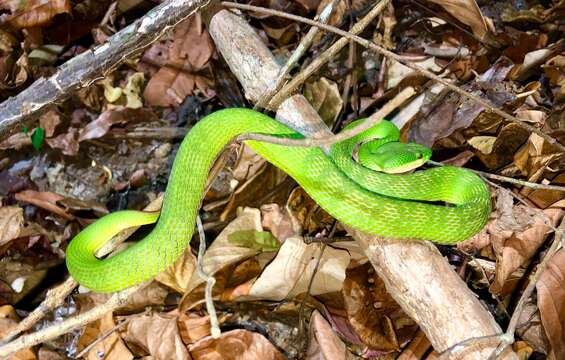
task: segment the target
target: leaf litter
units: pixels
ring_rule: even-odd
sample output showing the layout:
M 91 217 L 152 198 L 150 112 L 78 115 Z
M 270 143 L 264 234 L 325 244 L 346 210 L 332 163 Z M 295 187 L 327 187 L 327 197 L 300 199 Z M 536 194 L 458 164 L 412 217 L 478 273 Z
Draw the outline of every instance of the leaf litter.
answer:
M 21 350 L 12 359 L 53 359 L 75 354 L 93 343 L 85 358 L 124 359 L 143 357 L 158 359 L 272 359 L 433 358 L 435 353 L 415 322 L 402 312 L 358 246 L 348 238 L 338 223 L 336 241 L 323 245 L 334 223 L 292 180 L 245 147 L 230 147 L 216 168 L 201 213 L 209 245 L 203 268 L 217 279 L 213 293 L 223 329 L 220 339 L 212 339 L 208 316 L 203 305 L 204 281 L 196 275 L 196 251 L 192 248 L 122 308 L 47 346 Z M 0 318 L 5 332 L 45 297 L 45 291 L 65 278 L 64 251 L 69 241 L 83 227 L 108 212 L 127 208 L 140 209 L 163 193 L 180 137 L 203 115 L 225 106 L 247 106 L 238 85 L 218 54 L 200 13 L 186 20 L 139 55 L 41 115 L 33 128 L 0 140 Z M 559 19 L 563 14 L 562 2 L 535 3 L 434 0 L 426 2 L 393 1 L 363 35 L 434 72 L 564 143 L 565 56 Z M 565 185 L 564 156 L 548 141 L 486 111 L 483 107 L 434 84 L 405 67 L 353 46 L 339 53 L 304 84 L 304 94 L 329 125 L 339 129 L 356 118 L 369 115 L 406 85 L 420 86 L 420 94 L 390 119 L 402 128 L 403 138 L 433 147 L 435 160 L 542 184 Z M 452 249 L 464 262 L 451 262 L 504 328 L 515 302 L 531 278 L 563 218 L 564 192 L 503 183 L 491 189 L 495 205 L 488 225 L 481 233 Z M 102 43 L 152 6 L 140 1 L 97 2 L 42 1 L 3 1 L 0 22 L 0 101 L 17 94 L 41 76 L 52 74 L 60 64 L 93 45 Z M 563 359 L 565 313 L 563 249 L 551 258 L 536 285 L 537 291 L 521 313 L 514 350 L 523 357 Z M 251 24 L 283 62 L 308 29 L 288 20 L 250 13 Z M 339 1 L 329 23 L 347 29 L 372 7 L 372 2 L 360 1 Z M 260 1 L 260 5 L 311 17 L 320 12 L 329 1 L 286 1 Z M 66 314 L 86 311 L 108 298 L 85 292 L 72 295 L 57 311 Z M 321 34 L 293 71 L 293 75 L 332 45 L 336 37 Z

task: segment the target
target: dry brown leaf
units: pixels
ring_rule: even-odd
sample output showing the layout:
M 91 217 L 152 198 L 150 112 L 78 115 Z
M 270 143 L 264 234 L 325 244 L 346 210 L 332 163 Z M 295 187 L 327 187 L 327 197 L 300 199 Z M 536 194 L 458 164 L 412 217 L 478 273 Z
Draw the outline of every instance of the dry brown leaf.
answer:
M 192 313 L 187 314 L 181 313 L 178 322 L 180 331 L 180 335 L 182 339 L 185 344 L 190 344 L 194 342 L 211 334 L 210 320 L 208 315 L 202 316 Z
M 338 87 L 336 83 L 323 77 L 318 80 L 311 82 L 306 82 L 304 90 L 304 95 L 308 100 L 312 106 L 319 114 L 326 124 L 331 125 L 335 120 L 337 118 L 343 107 L 343 101 Z
M 343 21 L 345 13 L 348 9 L 348 5 L 347 1 L 343 0 L 339 0 L 334 7 L 329 19 L 327 22 L 330 25 L 338 25 Z M 322 10 L 333 1 L 331 0 L 321 0 L 317 7 L 317 15 L 321 14 Z M 315 39 L 318 41 L 322 37 L 319 33 Z
M 128 300 L 127 304 L 119 309 L 122 311 L 127 312 L 138 312 L 142 311 L 148 307 L 162 306 L 164 304 L 169 292 L 166 288 L 153 281 L 149 285 L 144 287 L 140 290 L 136 291 Z
M 268 204 L 261 206 L 262 222 L 262 226 L 268 231 L 270 231 L 277 240 L 282 243 L 287 239 L 293 236 L 299 236 L 300 232 L 300 226 L 297 221 L 286 209 L 282 209 L 278 204 L 274 203 L 275 204 Z
M 255 360 L 259 359 L 284 360 L 285 358 L 265 337 L 260 334 L 244 330 L 231 330 L 233 331 L 224 332 L 219 339 L 214 339 L 210 337 L 205 338 L 189 346 L 189 350 L 194 360 Z
M 45 137 L 48 138 L 52 137 L 54 135 L 56 127 L 62 122 L 60 114 L 55 111 L 51 110 L 41 116 L 39 120 L 41 128 L 43 128 L 45 132 Z
M 36 0 L 30 0 L 26 1 L 11 2 L 17 6 L 11 6 L 12 14 L 8 16 L 6 20 L 8 23 L 16 28 L 21 28 L 40 27 L 48 24 L 55 15 L 63 13 L 71 13 L 71 2 L 68 0 L 54 0 L 50 1 Z
M 369 275 L 370 265 L 367 264 L 356 268 L 348 270 L 342 292 L 345 305 L 350 324 L 364 343 L 372 349 L 386 351 L 396 351 L 400 348 L 393 320 L 391 318 L 391 313 L 399 311 L 399 306 L 386 291 L 384 284 L 372 271 Z
M 67 360 L 69 359 L 65 356 L 60 354 L 59 353 L 44 346 L 43 346 L 39 349 L 38 354 L 38 360 Z
M 117 124 L 121 124 L 141 122 L 149 122 L 156 121 L 157 117 L 151 110 L 142 108 L 134 109 L 123 107 L 112 109 L 104 112 L 95 120 L 89 123 L 80 133 L 78 140 L 80 142 L 89 139 L 93 139 L 102 137 L 109 131 L 111 126 Z
M 258 209 L 244 208 L 238 217 L 229 224 L 224 229 L 216 238 L 206 252 L 203 261 L 203 268 L 206 273 L 213 275 L 221 270 L 257 254 L 258 250 L 245 247 L 236 246 L 229 242 L 228 237 L 232 232 L 245 230 L 262 231 L 260 213 Z M 186 294 L 188 294 L 197 287 L 204 283 L 204 280 L 194 271 L 185 290 Z
M 18 238 L 24 223 L 23 213 L 23 209 L 13 206 L 7 206 L 5 207 L 0 207 L 0 246 L 6 244 L 12 240 Z
M 40 192 L 32 190 L 26 190 L 15 194 L 16 200 L 29 203 L 54 213 L 68 220 L 74 219 L 74 215 L 70 214 L 57 204 L 57 202 L 65 198 L 63 196 L 52 192 Z
M 201 70 L 208 62 L 214 51 L 214 47 L 213 42 L 209 34 L 204 28 L 201 17 L 199 14 L 178 24 L 175 28 L 174 40 L 171 46 L 169 55 L 171 60 L 177 63 L 183 64 L 185 66 L 189 66 L 191 71 Z
M 0 143 L 0 150 L 5 150 L 10 149 L 19 150 L 24 147 L 32 145 L 31 137 L 27 134 L 23 132 L 19 132 L 12 135 Z
M 187 360 L 191 359 L 189 354 L 180 336 L 178 322 L 178 313 L 176 311 L 169 313 L 156 313 L 140 316 L 135 316 L 126 326 L 122 331 L 123 338 L 128 344 L 136 346 L 143 350 L 144 353 L 150 355 L 156 360 L 167 360 L 172 359 L 183 360 Z
M 134 358 L 132 354 L 125 345 L 118 333 L 114 332 L 112 334 L 100 341 L 86 354 L 85 358 L 89 360 L 98 360 L 102 359 L 107 360 L 130 360 Z M 112 313 L 107 313 L 101 318 L 94 322 L 90 323 L 85 327 L 84 331 L 78 341 L 78 351 L 81 351 L 107 332 L 115 327 Z
M 534 133 L 529 136 L 528 141 L 514 156 L 514 163 L 522 173 L 530 181 L 536 182 L 543 173 L 544 170 L 554 162 L 557 161 L 565 156 L 562 152 L 554 150 L 543 138 Z
M 79 132 L 78 128 L 70 127 L 66 133 L 61 134 L 56 137 L 46 139 L 46 143 L 52 148 L 57 149 L 61 149 L 63 154 L 70 156 L 78 155 L 79 147 L 78 136 Z
M 187 96 L 194 94 L 196 90 L 205 96 L 210 96 L 210 89 L 213 84 L 211 80 L 203 76 L 185 72 L 166 65 L 160 69 L 150 80 L 145 89 L 144 98 L 149 105 L 154 106 L 176 106 L 182 103 Z
M 562 248 L 548 261 L 547 266 L 536 285 L 538 296 L 538 304 L 544 329 L 549 341 L 554 359 L 565 359 L 565 256 L 565 252 Z
M 532 300 L 527 302 L 519 316 L 518 324 L 520 324 L 515 333 L 523 340 L 527 341 L 529 345 L 533 347 L 538 352 L 547 355 L 549 352 L 549 343 L 544 331 L 539 309 L 534 299 L 530 299 Z M 538 302 L 540 301 L 539 296 L 539 289 L 538 292 Z
M 474 34 L 481 40 L 487 40 L 488 36 L 495 30 L 491 20 L 483 16 L 480 9 L 475 0 L 428 0 L 441 6 L 453 16 L 460 21 L 470 27 Z
M 9 302 L 15 304 L 27 295 L 38 286 L 45 277 L 48 268 L 42 264 L 38 266 L 25 263 L 22 260 L 12 261 L 8 258 L 4 258 L 0 263 L 0 283 L 8 284 L 13 292 L 8 295 L 10 295 Z
M 312 314 L 310 321 L 310 340 L 308 349 L 305 358 L 309 360 L 321 359 L 330 360 L 345 360 L 354 357 L 349 352 L 345 344 L 335 333 L 330 325 L 316 309 Z
M 565 194 L 563 191 L 553 190 L 539 189 L 530 192 L 527 196 L 534 204 L 542 209 L 546 208 L 550 205 L 564 198 Z M 562 173 L 557 176 L 551 180 L 551 184 L 556 185 L 565 185 L 565 173 Z M 549 181 L 543 180 L 541 182 L 542 184 L 549 183 Z
M 194 274 L 196 267 L 196 257 L 191 253 L 190 249 L 186 249 L 183 253 L 175 262 L 175 263 L 166 270 L 158 274 L 155 280 L 173 289 L 179 293 L 184 293 L 188 287 L 189 282 Z
M 19 322 L 19 318 L 14 309 L 11 305 L 5 305 L 0 307 L 0 339 L 10 331 L 11 327 L 12 328 Z M 27 348 L 17 352 L 9 357 L 4 358 L 7 360 L 33 360 L 38 359 L 31 348 Z
M 496 275 L 490 290 L 492 294 L 501 294 L 503 288 L 511 290 L 504 286 L 506 282 L 515 270 L 526 263 L 536 253 L 540 246 L 544 243 L 547 236 L 551 234 L 552 230 L 544 223 L 544 219 L 539 215 L 534 218 L 534 224 L 528 227 L 523 231 L 519 230 L 515 232 L 509 231 L 502 232 L 498 230 L 489 229 L 493 246 L 497 259 Z M 543 212 L 553 226 L 557 224 L 563 216 L 565 207 L 565 201 L 559 201 L 543 211 Z
M 144 56 L 143 60 L 153 66 L 161 67 L 150 79 L 144 91 L 144 98 L 148 105 L 155 106 L 176 106 L 183 102 L 185 97 L 192 94 L 197 89 L 204 94 L 208 95 L 208 89 L 212 86 L 211 81 L 203 76 L 194 73 L 206 66 L 214 51 L 213 43 L 209 34 L 202 26 L 201 17 L 197 15 L 186 20 L 176 26 L 173 40 L 170 45 L 170 50 L 161 44 L 154 48 L 150 48 Z
M 290 237 L 283 243 L 276 256 L 252 285 L 245 299 L 280 300 L 294 297 L 307 291 L 320 252 L 321 244 L 317 243 L 305 244 L 301 237 Z M 349 252 L 327 247 L 323 254 L 310 289 L 310 294 L 314 296 L 341 290 L 345 276 L 345 270 L 350 261 Z

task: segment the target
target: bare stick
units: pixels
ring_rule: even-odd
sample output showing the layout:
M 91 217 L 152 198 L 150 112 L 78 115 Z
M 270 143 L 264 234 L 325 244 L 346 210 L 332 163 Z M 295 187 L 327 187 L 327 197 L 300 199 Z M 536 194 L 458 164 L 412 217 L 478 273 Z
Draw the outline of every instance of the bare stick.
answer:
M 348 40 L 344 38 L 341 38 L 319 56 L 293 79 L 284 86 L 279 93 L 274 96 L 269 105 L 272 108 L 276 108 L 296 89 L 308 78 L 318 70 L 331 59 L 334 58 L 341 49 L 347 45 Z M 372 20 L 376 18 L 388 4 L 391 0 L 381 0 L 359 21 L 350 29 L 350 33 L 357 35 L 362 31 L 370 24 Z
M 11 354 L 18 351 L 41 343 L 50 339 L 56 338 L 75 329 L 82 327 L 91 322 L 99 319 L 106 314 L 115 310 L 126 304 L 131 295 L 148 284 L 150 282 L 145 282 L 116 293 L 105 303 L 98 306 L 84 313 L 66 320 L 54 326 L 49 327 L 27 335 L 24 335 L 9 343 L 0 347 L 0 358 L 6 357 Z
M 361 124 L 351 129 L 345 130 L 335 135 L 326 136 L 317 138 L 294 139 L 273 137 L 268 135 L 258 134 L 245 134 L 238 137 L 237 140 L 240 141 L 250 140 L 261 141 L 283 145 L 290 146 L 312 147 L 317 146 L 327 146 L 350 138 L 372 127 L 378 123 L 389 114 L 414 95 L 415 91 L 413 87 L 406 87 L 392 99 L 384 105 L 376 112 L 369 117 Z
M 207 309 L 209 316 L 211 328 L 211 336 L 216 339 L 221 336 L 221 332 L 213 301 L 213 296 L 212 291 L 216 281 L 214 277 L 210 275 L 204 270 L 203 265 L 204 257 L 206 249 L 206 241 L 203 226 L 200 218 L 198 215 L 196 219 L 200 242 L 197 260 L 197 271 L 200 277 L 206 281 L 205 296 L 206 309 Z
M 31 328 L 38 322 L 45 317 L 45 315 L 57 307 L 63 304 L 64 300 L 73 290 L 79 284 L 70 276 L 66 281 L 54 288 L 47 291 L 45 300 L 38 306 L 26 317 L 5 335 L 0 344 L 4 345 L 12 340 L 21 333 Z
M 555 146 L 561 151 L 565 151 L 565 146 L 552 137 L 538 129 L 503 111 L 493 106 L 487 101 L 466 91 L 436 75 L 430 71 L 404 59 L 404 58 L 370 41 L 330 25 L 325 24 L 303 17 L 265 8 L 228 2 L 222 2 L 223 6 L 253 11 L 282 17 L 301 22 L 310 25 L 319 27 L 327 31 L 333 32 L 347 39 L 353 40 L 364 47 L 379 53 L 400 63 L 429 78 L 442 84 L 454 92 L 479 104 L 487 110 L 492 112 L 511 122 L 518 124 L 521 127 L 544 138 L 549 143 Z M 260 141 L 275 143 L 279 143 L 280 138 L 272 137 L 262 137 Z M 295 140 L 294 146 L 300 146 L 301 140 Z
M 527 181 L 521 180 L 499 175 L 471 169 L 466 169 L 484 177 L 504 182 L 511 183 L 524 186 L 535 189 L 551 190 L 556 191 L 565 191 L 565 187 L 563 186 L 544 184 L 540 184 Z M 439 166 L 447 166 L 444 164 L 439 162 L 431 161 L 431 160 L 427 162 L 432 165 Z
M 86 87 L 98 79 L 102 78 L 126 60 L 133 58 L 138 53 L 151 44 L 177 24 L 208 4 L 210 0 L 170 0 L 162 2 L 144 16 L 111 37 L 105 43 L 76 56 L 61 66 L 55 74 L 48 78 L 42 78 L 37 80 L 24 91 L 0 104 L 0 139 L 31 123 L 35 117 L 52 104 L 59 103 L 67 98 L 79 88 Z
M 292 68 L 308 49 L 311 45 L 315 36 L 316 36 L 320 29 L 316 27 L 311 27 L 307 34 L 302 39 L 289 59 L 280 71 L 277 79 L 273 88 L 260 98 L 255 105 L 254 109 L 264 108 L 270 101 L 273 95 L 279 91 L 290 72 Z M 339 0 L 332 0 L 332 2 L 325 6 L 318 17 L 314 18 L 323 23 L 327 23 L 328 20 Z

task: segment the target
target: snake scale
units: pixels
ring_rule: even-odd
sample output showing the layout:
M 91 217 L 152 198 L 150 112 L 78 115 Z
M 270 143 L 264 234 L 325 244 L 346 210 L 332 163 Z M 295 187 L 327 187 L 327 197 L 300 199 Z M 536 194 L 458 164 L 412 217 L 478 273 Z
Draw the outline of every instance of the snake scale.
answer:
M 322 208 L 343 223 L 365 232 L 393 238 L 430 240 L 442 244 L 452 244 L 468 238 L 482 229 L 490 214 L 490 194 L 484 182 L 469 170 L 453 167 L 439 167 L 407 174 L 391 174 L 375 172 L 360 165 L 351 159 L 351 152 L 357 144 L 379 129 L 378 125 L 346 141 L 333 145 L 330 151 L 331 158 L 319 148 L 291 147 L 249 140 L 244 142 L 261 156 L 290 175 Z M 244 133 L 260 133 L 283 137 L 300 138 L 299 134 L 266 115 L 247 109 L 223 109 L 208 115 L 196 124 L 187 135 L 180 146 L 173 165 L 160 214 L 135 211 L 119 211 L 108 215 L 88 226 L 73 239 L 67 248 L 66 263 L 71 275 L 82 285 L 97 292 L 110 292 L 117 291 L 150 279 L 171 265 L 187 247 L 193 234 L 209 170 L 223 147 L 237 136 Z M 158 223 L 147 236 L 127 249 L 109 258 L 97 259 L 94 254 L 107 240 L 124 228 L 156 222 Z

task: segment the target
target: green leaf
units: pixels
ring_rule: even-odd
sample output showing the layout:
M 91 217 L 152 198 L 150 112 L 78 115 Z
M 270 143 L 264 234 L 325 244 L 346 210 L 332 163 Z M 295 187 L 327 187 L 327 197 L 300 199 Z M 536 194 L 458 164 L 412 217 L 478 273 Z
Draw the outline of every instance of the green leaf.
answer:
M 279 241 L 273 236 L 271 232 L 265 231 L 242 230 L 240 231 L 236 231 L 228 235 L 228 242 L 238 246 L 254 249 L 266 251 L 274 251 L 279 249 L 281 245 Z
M 36 151 L 40 151 L 43 141 L 44 141 L 45 133 L 44 129 L 40 127 L 37 128 L 36 127 L 31 135 L 31 137 L 32 145 Z

